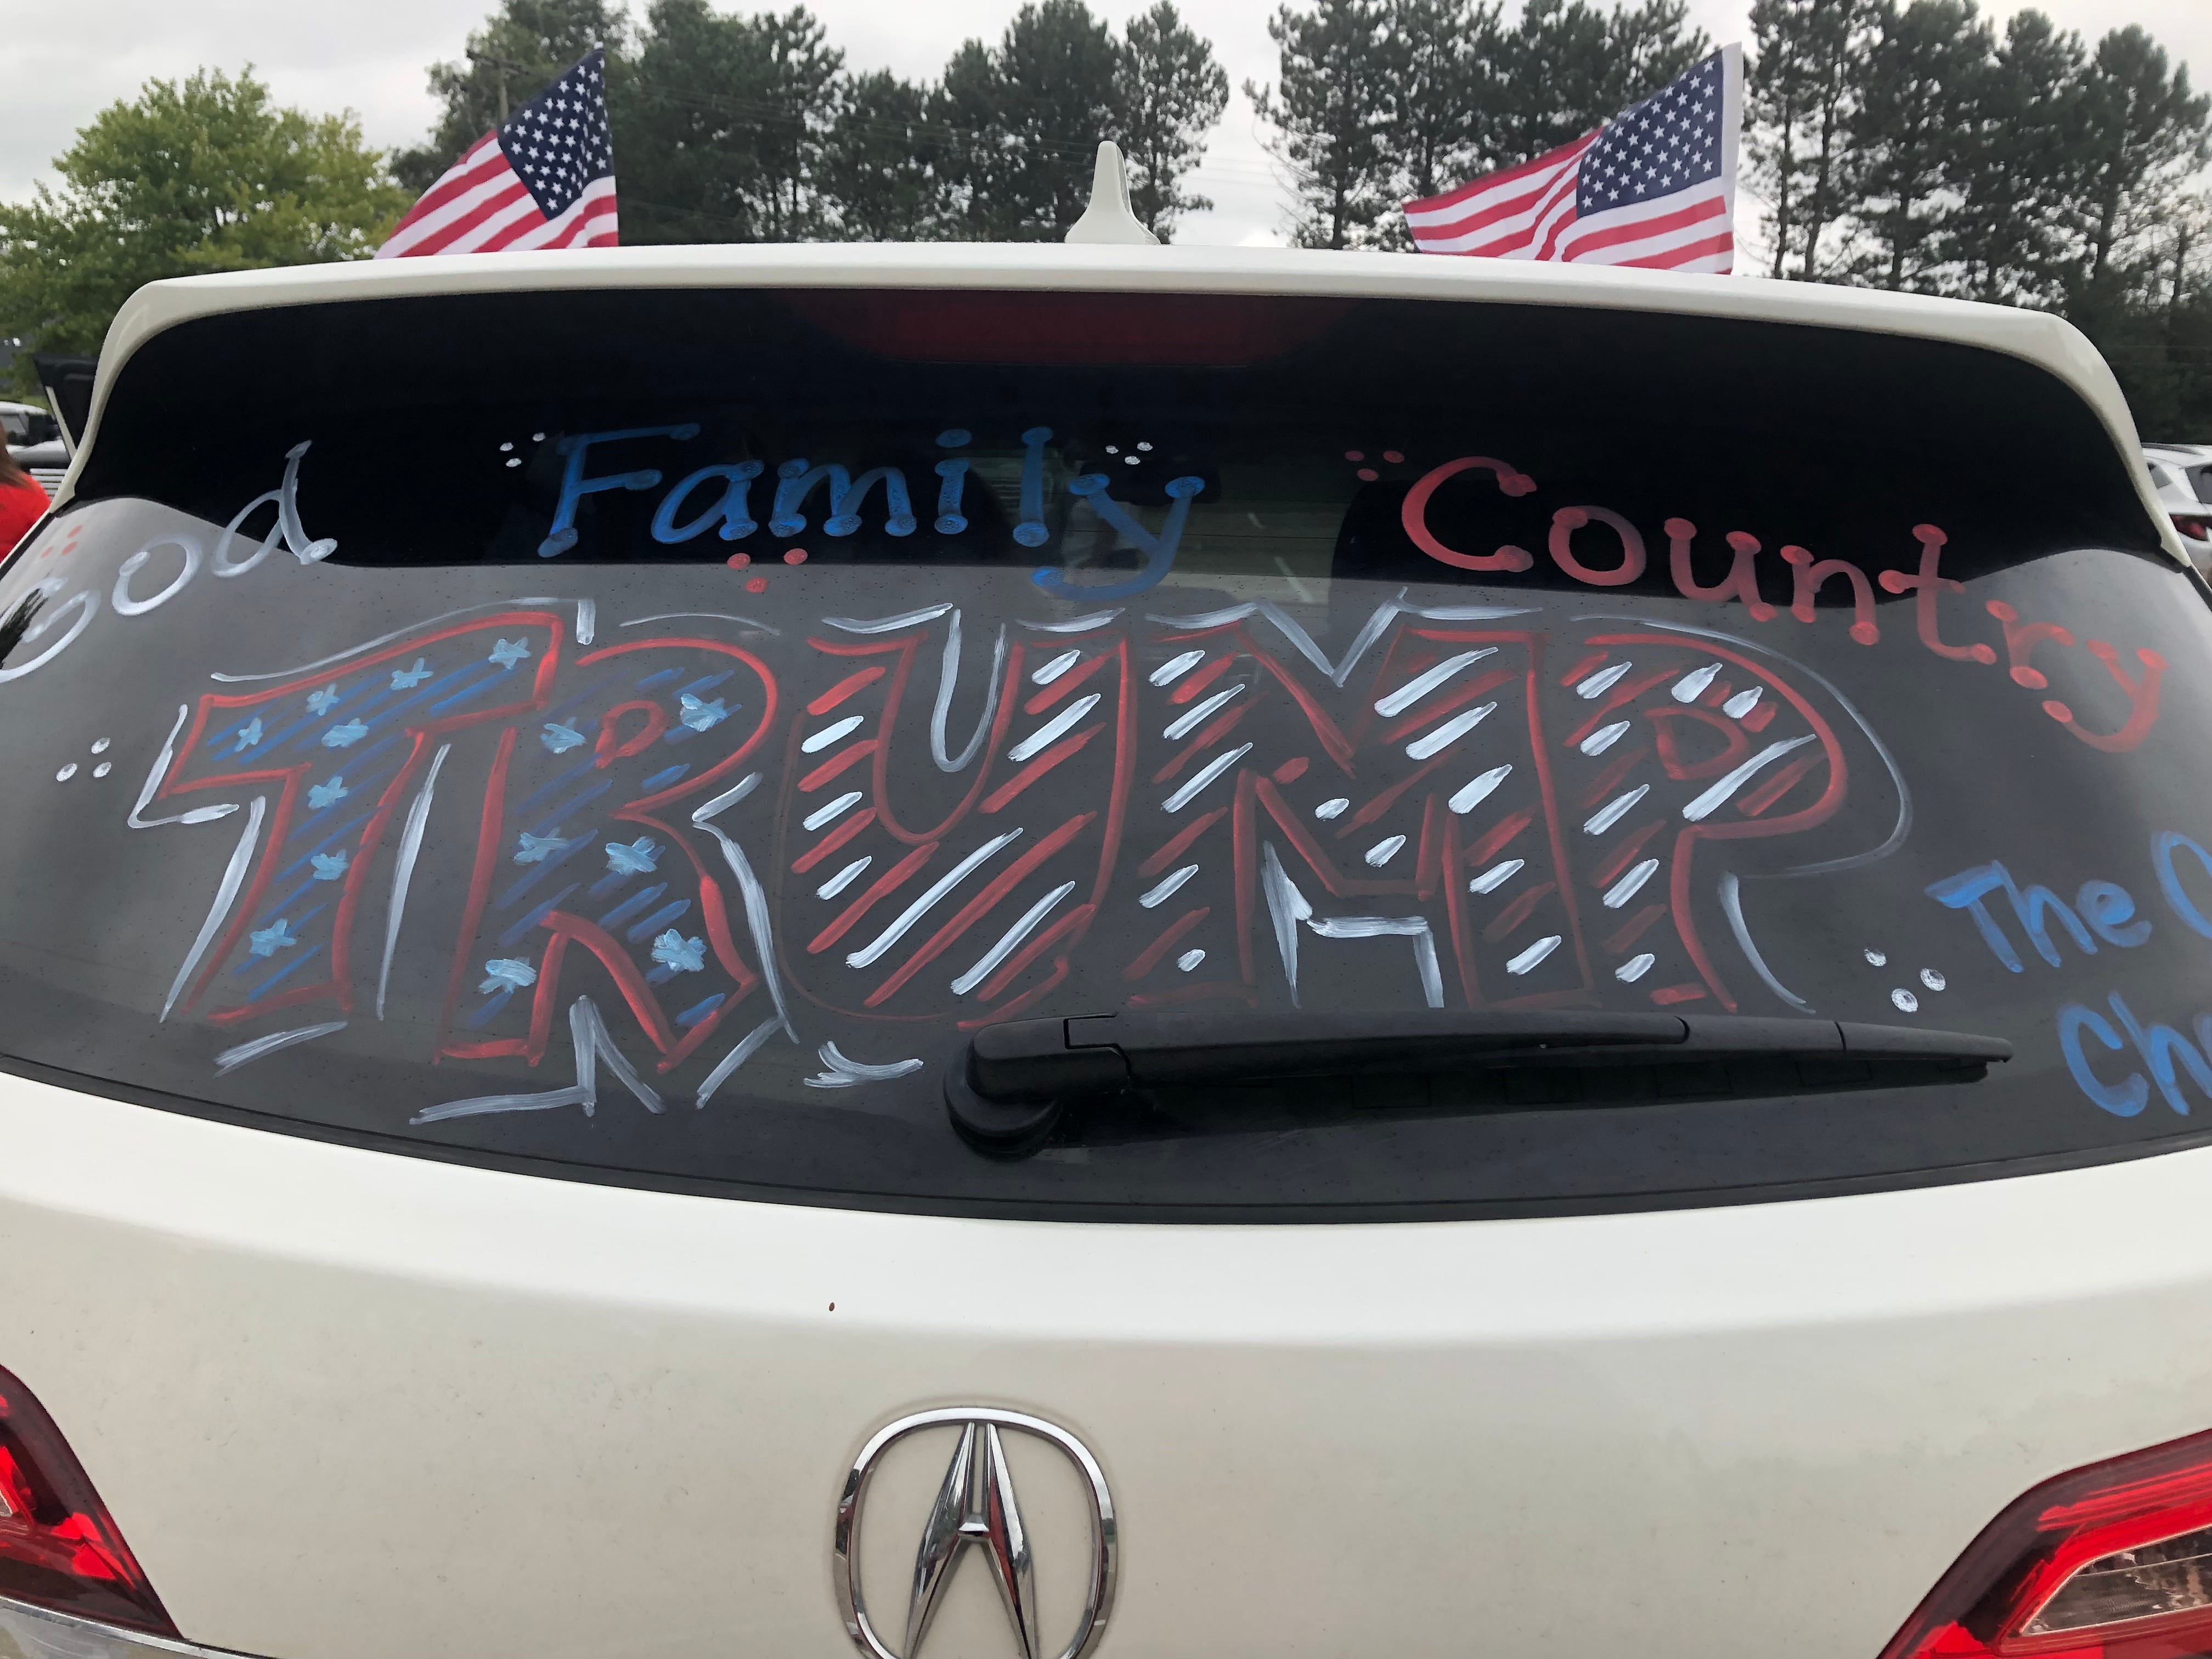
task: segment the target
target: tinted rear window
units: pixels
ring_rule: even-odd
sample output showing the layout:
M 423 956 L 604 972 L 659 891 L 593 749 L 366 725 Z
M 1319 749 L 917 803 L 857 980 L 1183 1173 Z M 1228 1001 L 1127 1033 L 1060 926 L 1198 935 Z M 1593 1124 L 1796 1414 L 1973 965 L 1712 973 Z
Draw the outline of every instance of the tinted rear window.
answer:
M 1984 1174 L 2179 1144 L 2212 1102 L 2212 804 L 2203 784 L 2204 591 L 2160 552 L 2124 459 L 2080 398 L 2033 365 L 1966 347 L 1777 325 L 1477 304 L 1206 296 L 710 291 L 493 295 L 324 305 L 207 319 L 157 336 L 123 368 L 74 504 L 0 576 L 0 747 L 17 782 L 0 811 L 0 1048 L 26 1067 L 140 1099 L 523 1167 L 750 1195 L 1003 1214 L 1322 1217 L 1704 1201 Z M 947 1125 L 943 1069 L 983 1024 L 1121 1010 L 1393 1012 L 1428 1008 L 1765 1014 L 2000 1036 L 2018 1054 L 1980 1080 L 1860 1086 L 1745 1066 L 1674 1089 L 1251 1086 L 1117 1103 L 1018 1161 L 980 1158 Z

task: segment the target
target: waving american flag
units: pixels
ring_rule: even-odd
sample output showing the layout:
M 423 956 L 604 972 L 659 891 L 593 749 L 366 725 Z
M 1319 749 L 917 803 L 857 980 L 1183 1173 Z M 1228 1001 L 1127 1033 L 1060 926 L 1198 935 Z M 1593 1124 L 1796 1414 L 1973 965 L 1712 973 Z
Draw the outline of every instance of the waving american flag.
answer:
M 1740 47 L 1731 44 L 1609 123 L 1522 166 L 1486 175 L 1443 195 L 1404 204 L 1415 246 L 1422 252 L 1723 273 L 1733 269 L 1733 223 L 1742 80 Z
M 377 251 L 377 258 L 615 246 L 618 241 L 616 189 L 605 96 L 604 50 L 594 49 L 498 129 L 487 133 L 430 187 Z

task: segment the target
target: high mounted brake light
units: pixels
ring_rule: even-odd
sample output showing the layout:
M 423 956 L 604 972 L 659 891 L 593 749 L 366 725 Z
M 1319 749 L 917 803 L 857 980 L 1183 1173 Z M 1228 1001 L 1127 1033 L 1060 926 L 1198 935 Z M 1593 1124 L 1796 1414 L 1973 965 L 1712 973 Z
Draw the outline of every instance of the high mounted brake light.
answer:
M 0 1595 L 87 1619 L 175 1638 L 178 1632 L 81 1466 L 49 1415 L 15 1376 L 0 1368 Z
M 2212 1650 L 2212 1432 L 2086 1467 L 2042 1484 L 2011 1504 L 1973 1541 L 1884 1650 L 1881 1659 L 2185 1659 Z

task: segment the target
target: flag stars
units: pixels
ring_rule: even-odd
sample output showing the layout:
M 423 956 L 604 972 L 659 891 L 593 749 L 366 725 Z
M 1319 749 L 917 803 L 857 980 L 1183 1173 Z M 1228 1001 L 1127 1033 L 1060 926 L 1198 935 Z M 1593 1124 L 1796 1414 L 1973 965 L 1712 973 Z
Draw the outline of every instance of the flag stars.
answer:
M 280 916 L 266 927 L 249 933 L 249 951 L 251 955 L 262 957 L 272 957 L 279 949 L 295 947 L 299 942 L 298 938 L 289 932 L 289 924 L 287 919 Z

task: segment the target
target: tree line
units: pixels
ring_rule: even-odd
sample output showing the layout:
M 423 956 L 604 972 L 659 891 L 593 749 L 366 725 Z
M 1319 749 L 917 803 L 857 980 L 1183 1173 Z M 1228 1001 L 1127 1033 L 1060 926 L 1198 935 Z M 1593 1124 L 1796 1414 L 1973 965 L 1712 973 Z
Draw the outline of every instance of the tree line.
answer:
M 719 13 L 705 0 L 652 0 L 638 27 L 604 0 L 509 0 L 470 37 L 464 58 L 429 70 L 444 113 L 428 143 L 394 157 L 397 176 L 419 191 L 499 118 L 502 106 L 528 96 L 597 44 L 608 52 L 607 91 L 626 243 L 1057 239 L 1084 210 L 1097 142 L 1113 138 L 1127 156 L 1133 210 L 1164 238 L 1182 216 L 1212 205 L 1187 185 L 1228 99 L 1228 82 L 1208 43 L 1188 27 L 1170 0 L 1157 0 L 1115 33 L 1080 0 L 1041 0 L 1022 6 L 997 43 L 966 40 L 932 82 L 850 69 L 823 24 L 803 7 L 748 15 Z
M 933 79 L 855 69 L 811 11 L 722 13 L 708 0 L 652 0 L 635 21 L 611 0 L 501 0 L 456 59 L 429 67 L 441 116 L 422 145 L 385 155 L 365 144 L 356 121 L 280 108 L 254 76 L 206 70 L 102 111 L 55 164 L 61 183 L 0 209 L 0 335 L 21 334 L 46 349 L 94 349 L 112 312 L 138 283 L 167 275 L 365 256 L 418 192 L 476 139 L 596 44 L 605 46 L 625 242 L 1057 240 L 1084 209 L 1096 142 L 1114 137 L 1127 155 L 1135 211 L 1164 238 L 1209 203 L 1191 185 L 1230 88 L 1211 45 L 1162 0 L 1113 28 L 1080 0 L 1027 0 L 996 40 L 962 42 Z M 2212 104 L 2142 28 L 2116 28 L 2092 45 L 2031 9 L 1998 28 L 1969 0 L 1755 0 L 1747 55 L 1745 264 L 1772 276 L 1928 292 L 2053 310 L 2081 325 L 2112 361 L 2146 432 L 2212 436 L 2212 213 L 2203 186 Z M 1286 228 L 1302 246 L 1406 247 L 1401 204 L 1566 143 L 1675 77 L 1713 48 L 1678 0 L 1305 0 L 1275 10 L 1276 74 L 1247 84 L 1289 197 Z
M 2212 206 L 2203 187 L 2212 98 L 2192 93 L 2188 75 L 2140 27 L 2113 28 L 2092 46 L 2034 9 L 2017 12 L 2000 32 L 1971 0 L 1755 0 L 1747 77 L 1747 154 L 1766 240 L 1762 275 L 1942 295 L 2057 311 L 2084 330 L 2115 366 L 2146 434 L 2212 435 Z

